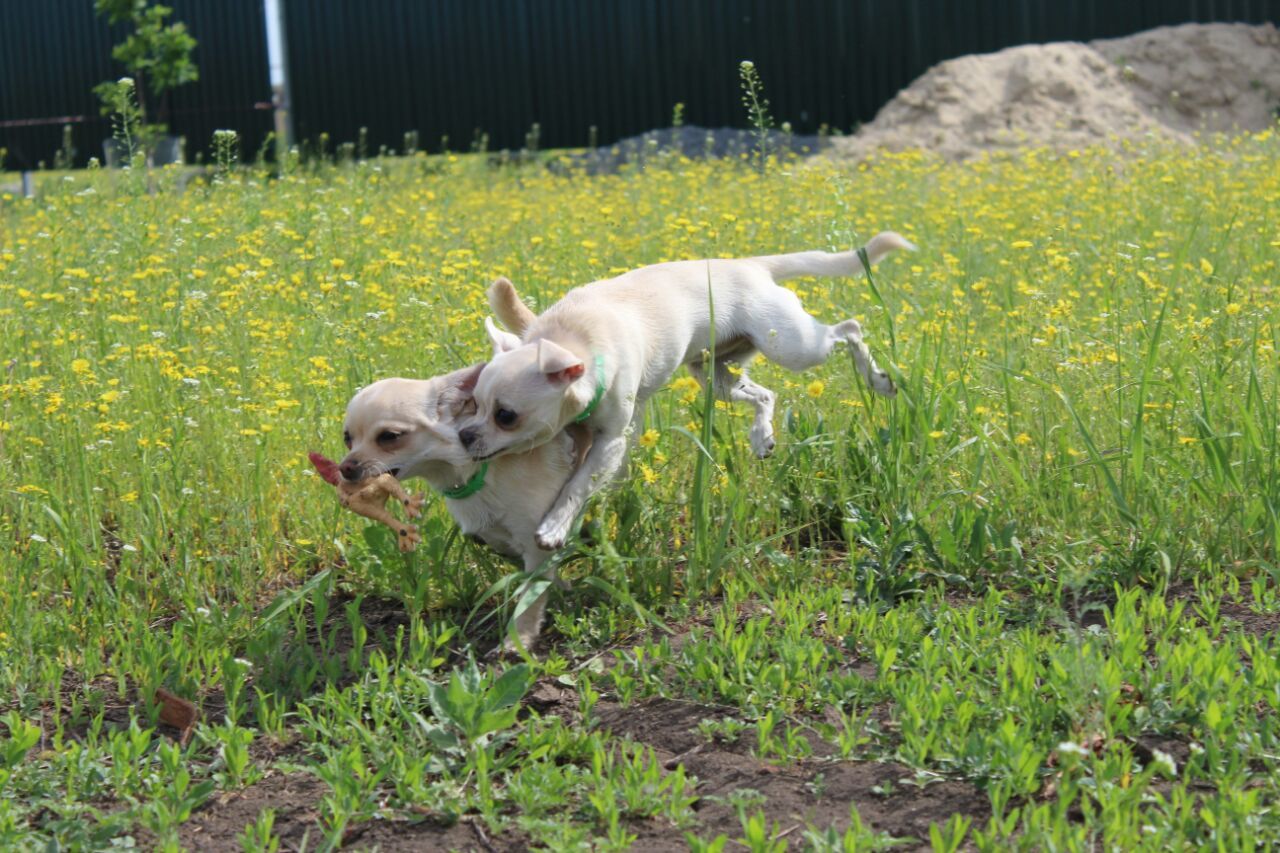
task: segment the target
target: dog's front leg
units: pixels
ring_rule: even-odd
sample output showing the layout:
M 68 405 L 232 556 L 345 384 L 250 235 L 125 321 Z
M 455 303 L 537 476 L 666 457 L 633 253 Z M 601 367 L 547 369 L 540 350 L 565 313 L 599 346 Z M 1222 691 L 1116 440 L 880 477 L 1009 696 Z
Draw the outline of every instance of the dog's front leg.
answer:
M 535 534 L 538 545 L 544 549 L 553 551 L 562 547 L 567 539 L 571 525 L 588 498 L 597 490 L 606 484 L 619 469 L 625 456 L 626 438 L 620 435 L 604 437 L 597 435 L 589 453 L 575 473 L 563 487 L 554 504 L 544 517 Z
M 551 589 L 558 582 L 557 569 L 554 565 L 542 572 L 539 571 L 551 555 L 544 552 L 526 554 L 524 558 L 525 571 L 529 575 L 529 579 L 521 588 L 516 598 L 517 606 L 522 603 L 531 585 L 545 579 L 546 585 L 536 599 L 521 611 L 516 614 L 511 628 L 514 635 L 509 634 L 502 647 L 505 651 L 514 652 L 518 644 L 525 649 L 531 651 L 539 635 Z

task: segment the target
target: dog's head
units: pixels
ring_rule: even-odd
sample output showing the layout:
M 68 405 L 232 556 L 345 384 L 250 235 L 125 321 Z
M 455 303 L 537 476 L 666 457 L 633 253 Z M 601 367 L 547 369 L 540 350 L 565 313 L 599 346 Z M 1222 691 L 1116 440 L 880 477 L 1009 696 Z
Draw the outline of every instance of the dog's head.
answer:
M 587 370 L 582 359 L 564 347 L 545 339 L 525 344 L 516 336 L 499 330 L 490 320 L 485 323 L 494 346 L 494 356 L 481 372 L 474 388 L 475 413 L 459 422 L 459 440 L 475 460 L 531 449 L 549 440 L 564 428 L 585 405 L 577 382 Z
M 338 468 L 344 479 L 354 482 L 389 471 L 401 480 L 424 474 L 424 466 L 433 461 L 461 465 L 471 461 L 456 432 L 457 420 L 473 410 L 472 392 L 484 364 L 479 364 L 445 375 L 423 380 L 395 378 L 380 380 L 358 391 L 348 404 L 344 426 L 344 442 L 349 451 Z

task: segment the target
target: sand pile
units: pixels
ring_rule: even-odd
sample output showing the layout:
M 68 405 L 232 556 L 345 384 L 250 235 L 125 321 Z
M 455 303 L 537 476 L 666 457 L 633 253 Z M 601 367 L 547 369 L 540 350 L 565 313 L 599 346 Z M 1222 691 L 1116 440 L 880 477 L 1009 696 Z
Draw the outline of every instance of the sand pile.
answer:
M 1062 150 L 1115 140 L 1153 136 L 1190 143 L 1195 132 L 1258 131 L 1275 122 L 1280 102 L 1280 34 L 1274 25 L 1190 24 L 1153 29 L 1130 37 L 1082 43 L 1069 42 L 1015 47 L 994 53 L 962 57 L 938 64 L 897 95 L 857 135 L 833 141 L 832 156 L 861 159 L 876 149 L 925 148 L 949 159 L 966 159 L 984 151 L 1026 145 L 1049 145 Z

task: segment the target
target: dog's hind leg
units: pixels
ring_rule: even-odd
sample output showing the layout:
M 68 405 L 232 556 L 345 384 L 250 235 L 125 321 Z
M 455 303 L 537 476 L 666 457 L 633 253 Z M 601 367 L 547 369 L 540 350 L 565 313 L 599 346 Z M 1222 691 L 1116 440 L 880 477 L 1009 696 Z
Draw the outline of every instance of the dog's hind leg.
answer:
M 755 408 L 755 415 L 749 437 L 753 452 L 760 458 L 766 458 L 772 453 L 776 445 L 773 433 L 772 421 L 774 410 L 775 395 L 749 378 L 744 370 L 732 387 L 730 394 L 731 400 L 748 402 Z
M 534 584 L 545 580 L 546 585 L 534 600 L 516 613 L 512 629 L 513 636 L 508 636 L 501 648 L 508 651 L 514 651 L 516 641 L 528 651 L 531 651 L 538 638 L 552 588 L 557 584 L 557 569 L 554 564 L 540 572 L 539 570 L 546 562 L 550 555 L 543 553 L 536 556 L 530 555 L 525 558 L 525 571 L 531 576 L 521 587 L 516 598 L 518 608 Z
M 756 296 L 756 309 L 752 313 L 748 333 L 754 345 L 770 360 L 792 371 L 799 372 L 825 362 L 836 344 L 843 342 L 849 346 L 858 371 L 873 390 L 884 396 L 894 396 L 895 389 L 891 379 L 876 363 L 864 341 L 860 324 L 853 318 L 828 327 L 806 312 L 795 293 L 771 283 L 766 287 L 759 287 Z
M 863 340 L 861 326 L 856 320 L 850 319 L 831 327 L 833 335 L 847 343 L 855 365 L 862 377 L 875 392 L 887 397 L 895 397 L 896 389 L 893 382 L 888 375 L 877 363 Z
M 772 420 L 774 412 L 775 396 L 771 391 L 756 383 L 748 376 L 745 365 L 756 355 L 752 350 L 745 352 L 736 352 L 732 358 L 717 359 L 714 372 L 714 394 L 717 399 L 735 402 L 746 402 L 753 406 L 755 414 L 749 437 L 753 452 L 760 458 L 769 457 L 776 445 L 773 433 Z M 692 363 L 688 365 L 691 374 L 705 387 L 706 377 L 702 365 Z

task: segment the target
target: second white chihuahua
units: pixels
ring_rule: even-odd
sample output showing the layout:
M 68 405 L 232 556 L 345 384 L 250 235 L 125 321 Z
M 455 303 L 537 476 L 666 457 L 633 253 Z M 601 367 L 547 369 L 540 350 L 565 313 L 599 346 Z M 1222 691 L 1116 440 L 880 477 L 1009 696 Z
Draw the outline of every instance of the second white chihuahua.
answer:
M 349 451 L 338 468 L 344 478 L 353 482 L 388 472 L 402 480 L 421 476 L 445 497 L 446 507 L 464 534 L 473 535 L 503 555 L 520 559 L 527 573 L 536 573 L 554 553 L 537 545 L 534 531 L 585 452 L 591 436 L 585 430 L 562 432 L 527 452 L 508 455 L 490 462 L 478 462 L 467 453 L 457 437 L 456 419 L 472 409 L 472 389 L 483 365 L 478 365 L 425 380 L 390 378 L 373 383 L 357 392 L 348 404 L 343 437 Z M 535 317 L 519 300 L 511 283 L 501 280 L 491 289 L 490 300 L 495 312 L 507 327 L 522 331 Z M 522 646 L 531 648 L 539 633 L 550 589 L 549 585 L 516 616 L 514 630 Z M 517 596 L 518 602 L 538 579 L 532 576 Z M 548 584 L 556 579 L 554 570 L 545 572 Z M 509 637 L 503 647 L 513 648 Z
M 642 415 L 644 400 L 666 384 L 681 364 L 697 369 L 712 341 L 714 315 L 714 390 L 721 399 L 748 401 L 756 408 L 750 443 L 761 458 L 774 448 L 772 421 L 774 395 L 731 366 L 746 363 L 758 352 L 789 370 L 800 371 L 825 362 L 836 343 L 847 343 L 859 372 L 875 392 L 892 397 L 896 388 L 865 347 L 859 322 L 851 318 L 829 327 L 806 312 L 795 294 L 776 282 L 802 276 L 853 276 L 864 270 L 857 251 L 830 253 L 815 251 L 753 258 L 674 262 L 649 266 L 573 290 L 530 324 L 522 339 L 487 324 L 496 354 L 478 376 L 474 391 L 476 412 L 460 424 L 459 438 L 477 461 L 527 451 L 551 439 L 573 422 L 586 422 L 594 434 L 592 447 L 536 530 L 537 543 L 551 551 L 563 546 L 572 522 L 588 497 L 610 479 L 624 461 L 627 428 Z M 883 232 L 872 238 L 863 250 L 872 264 L 894 250 L 916 248 L 896 232 Z

